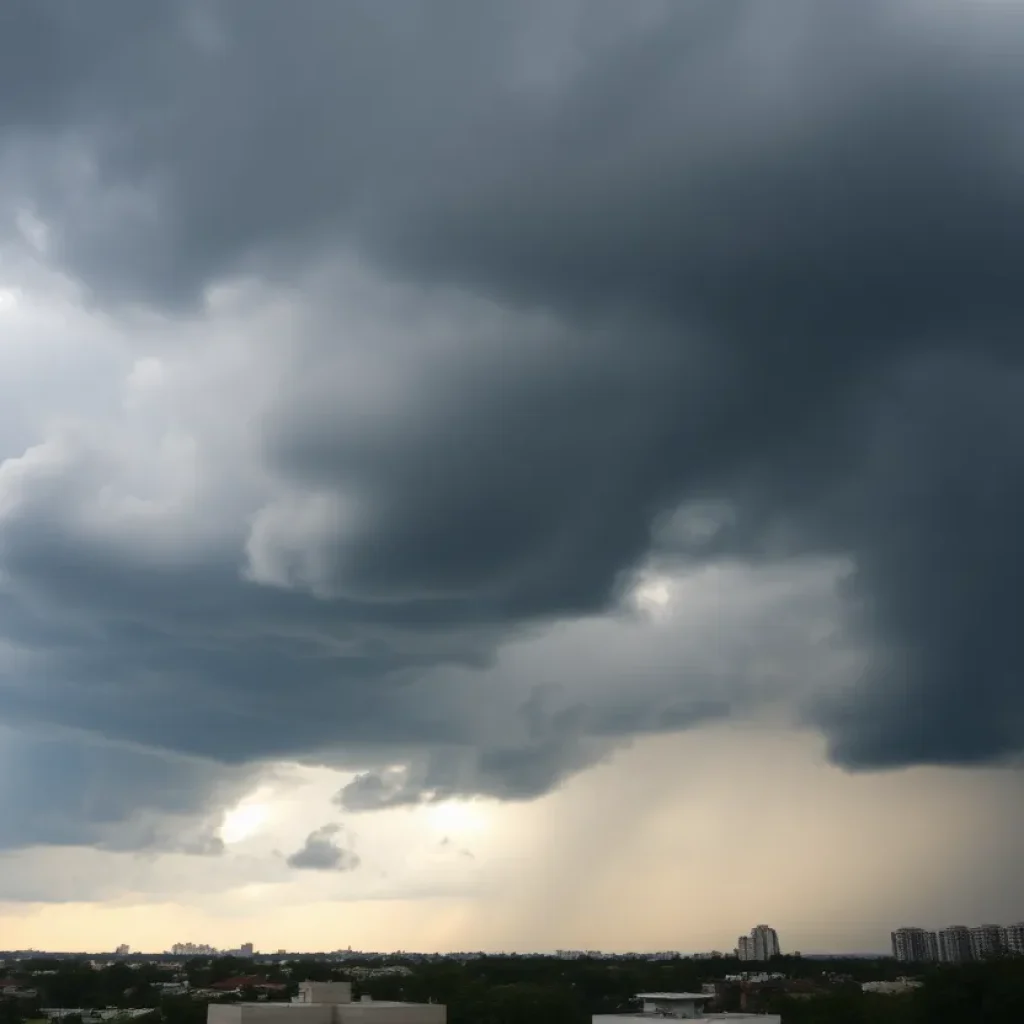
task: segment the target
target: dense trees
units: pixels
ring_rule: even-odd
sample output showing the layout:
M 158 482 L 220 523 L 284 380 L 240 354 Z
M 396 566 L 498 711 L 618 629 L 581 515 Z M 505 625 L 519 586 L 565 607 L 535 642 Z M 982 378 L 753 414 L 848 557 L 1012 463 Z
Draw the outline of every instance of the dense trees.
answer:
M 382 978 L 363 983 L 360 989 L 378 998 L 422 1000 L 433 998 L 448 1005 L 450 1024 L 584 1024 L 592 1014 L 628 1009 L 632 995 L 645 990 L 700 990 L 702 983 L 740 972 L 741 966 L 735 960 L 650 962 L 642 960 L 609 961 L 537 959 L 524 957 L 486 957 L 460 965 L 445 962 L 416 966 L 412 977 Z M 893 960 L 818 961 L 783 956 L 772 964 L 771 969 L 811 983 L 809 992 L 799 996 L 769 993 L 750 999 L 750 1009 L 780 1012 L 785 1024 L 1011 1024 L 1024 1024 L 1024 961 L 1019 960 L 932 969 L 923 976 L 923 988 L 907 995 L 881 995 L 861 992 L 860 981 L 894 979 L 907 971 Z
M 735 960 L 696 961 L 681 959 L 653 963 L 642 959 L 565 961 L 552 958 L 489 956 L 463 962 L 440 960 L 424 963 L 396 958 L 390 962 L 407 966 L 411 972 L 354 980 L 354 994 L 382 999 L 431 1000 L 448 1005 L 450 1024 L 588 1024 L 591 1014 L 628 1009 L 635 993 L 647 990 L 692 990 L 742 969 Z M 747 993 L 748 1009 L 780 1012 L 785 1024 L 1022 1024 L 1024 1020 L 1024 960 L 1010 960 L 926 970 L 920 990 L 897 996 L 862 993 L 859 981 L 896 978 L 905 968 L 889 960 L 818 961 L 781 957 L 770 967 L 806 984 L 802 994 L 770 989 Z M 41 991 L 37 1000 L 0 999 L 0 1024 L 24 1024 L 37 1019 L 40 1006 L 83 1007 L 152 1007 L 160 1011 L 164 1024 L 206 1024 L 206 1001 L 186 995 L 164 995 L 157 985 L 173 976 L 169 969 L 153 964 L 115 964 L 98 971 L 82 960 L 22 961 L 13 973 Z M 353 966 L 380 967 L 379 961 L 337 963 L 311 957 L 293 960 L 286 966 L 226 958 L 189 961 L 182 970 L 194 988 L 203 988 L 222 980 L 256 973 L 271 982 L 287 985 L 272 997 L 289 998 L 302 980 L 343 980 Z M 738 1009 L 738 987 L 725 1009 Z
M 0 1024 L 21 1024 L 25 1018 L 23 1017 L 21 1001 L 13 998 L 0 998 Z

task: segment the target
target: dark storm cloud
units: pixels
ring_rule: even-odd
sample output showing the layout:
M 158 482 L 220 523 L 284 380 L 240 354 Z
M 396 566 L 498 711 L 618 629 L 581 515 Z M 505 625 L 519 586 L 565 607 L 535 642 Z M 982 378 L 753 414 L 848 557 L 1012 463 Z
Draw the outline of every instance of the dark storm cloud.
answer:
M 214 855 L 223 852 L 223 843 L 215 834 L 219 804 L 243 793 L 251 773 L 224 768 L 220 765 L 103 744 L 66 732 L 37 735 L 0 728 L 0 765 L 6 782 L 0 804 L 0 849 L 32 845 L 89 845 L 111 850 L 150 849 Z
M 1019 585 L 1024 556 L 1019 524 L 1024 501 L 1024 375 L 1011 365 L 981 367 L 968 356 L 934 361 L 896 378 L 864 440 L 861 471 L 836 499 L 837 535 L 858 550 L 858 572 L 849 595 L 860 628 L 877 641 L 872 665 L 854 693 L 827 703 L 818 715 L 831 736 L 833 757 L 850 766 L 976 762 L 1020 752 L 1024 741 L 1024 663 L 1018 632 L 1024 608 Z
M 558 691 L 535 686 L 522 706 L 508 712 L 525 726 L 513 742 L 484 743 L 479 741 L 476 749 L 434 747 L 421 756 L 410 756 L 406 765 L 359 773 L 336 796 L 337 803 L 347 811 L 372 811 L 483 795 L 505 801 L 530 800 L 551 791 L 575 774 L 609 757 L 622 737 L 660 731 L 682 730 L 729 716 L 730 708 L 724 703 L 701 702 L 691 682 L 691 691 L 684 702 L 658 707 L 655 699 L 626 695 L 617 706 L 590 693 L 590 703 L 568 701 Z
M 707 537 L 666 530 L 657 555 L 684 562 L 818 555 L 852 560 L 846 594 L 853 633 L 872 655 L 856 688 L 815 702 L 806 713 L 827 732 L 834 758 L 851 767 L 992 760 L 1024 747 L 1019 580 L 1022 574 L 1024 197 L 1019 96 L 1024 85 L 1024 13 L 1004 5 L 678 3 L 674 4 L 252 3 L 93 4 L 87 20 L 65 4 L 13 4 L 4 14 L 3 53 L 40 55 L 4 61 L 0 169 L 9 206 L 30 206 L 49 229 L 48 256 L 108 303 L 147 301 L 174 317 L 216 281 L 242 271 L 290 282 L 353 253 L 425 301 L 381 375 L 405 381 L 386 402 L 339 390 L 360 370 L 338 359 L 349 310 L 318 293 L 319 335 L 295 342 L 306 383 L 283 380 L 277 405 L 259 425 L 268 468 L 284 488 L 318 501 L 263 515 L 217 558 L 161 569 L 86 538 L 68 517 L 97 470 L 82 462 L 21 490 L 2 527 L 8 636 L 46 660 L 45 685 L 5 693 L 8 714 L 76 724 L 147 744 L 229 759 L 318 755 L 361 744 L 369 769 L 342 793 L 345 807 L 393 806 L 447 794 L 537 795 L 602 756 L 619 736 L 680 727 L 733 711 L 729 698 L 680 693 L 654 708 L 627 697 L 597 709 L 575 698 L 532 725 L 513 705 L 511 734 L 481 730 L 489 694 L 442 707 L 416 684 L 433 666 L 482 664 L 512 630 L 609 606 L 651 545 L 651 527 L 677 508 L 728 511 Z M 142 685 L 146 704 L 108 699 Z M 442 322 L 459 343 L 432 348 Z
M 566 736 L 536 742 L 473 750 L 436 748 L 421 758 L 410 757 L 408 766 L 360 773 L 337 794 L 337 803 L 347 811 L 373 811 L 476 796 L 486 796 L 503 800 L 528 800 L 547 793 L 573 774 L 596 763 L 612 749 L 611 743 Z
M 298 869 L 348 871 L 355 870 L 360 864 L 360 858 L 350 851 L 342 848 L 334 838 L 343 830 L 338 824 L 327 824 L 309 834 L 302 848 L 288 857 L 287 862 L 289 866 Z

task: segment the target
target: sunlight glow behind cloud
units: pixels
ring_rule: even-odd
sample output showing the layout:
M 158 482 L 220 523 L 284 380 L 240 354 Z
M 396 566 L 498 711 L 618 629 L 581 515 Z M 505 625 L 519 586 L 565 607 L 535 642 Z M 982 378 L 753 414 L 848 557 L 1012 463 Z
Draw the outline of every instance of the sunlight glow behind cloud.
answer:
M 428 805 L 425 809 L 425 814 L 433 828 L 443 833 L 458 836 L 473 834 L 487 831 L 491 824 L 489 812 L 481 801 L 448 801 L 433 805 Z
M 250 838 L 260 832 L 267 823 L 270 816 L 268 804 L 261 802 L 258 795 L 247 798 L 225 813 L 220 832 L 220 836 L 226 844 L 234 844 Z

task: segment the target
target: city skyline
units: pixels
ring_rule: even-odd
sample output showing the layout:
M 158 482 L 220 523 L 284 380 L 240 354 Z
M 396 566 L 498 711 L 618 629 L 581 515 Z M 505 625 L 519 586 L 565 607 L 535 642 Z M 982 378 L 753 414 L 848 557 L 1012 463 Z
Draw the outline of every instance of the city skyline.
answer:
M 914 926 L 901 927 L 891 933 L 891 954 L 898 960 L 909 962 L 932 962 L 959 963 L 992 959 L 1007 955 L 1024 956 L 1024 921 L 1011 924 L 950 925 L 937 930 L 929 930 Z
M 1024 550 L 1024 183 L 1016 143 L 1024 76 L 1022 4 L 676 0 L 339 0 L 329 3 L 92 0 L 87 4 L 19 0 L 0 32 L 0 770 L 0 941 L 24 948 L 158 948 L 191 935 L 215 946 L 467 949 L 732 949 L 756 921 L 770 921 L 788 950 L 884 951 L 897 924 L 1024 919 L 1024 716 L 1021 711 Z
M 114 956 L 237 957 L 303 955 L 314 952 L 336 959 L 397 955 L 430 956 L 466 955 L 495 952 L 513 955 L 546 956 L 567 960 L 635 955 L 651 960 L 682 958 L 702 959 L 735 957 L 742 961 L 766 961 L 777 955 L 813 956 L 834 955 L 831 951 L 817 950 L 784 954 L 777 931 L 768 924 L 753 926 L 749 935 L 741 935 L 733 950 L 690 950 L 679 948 L 660 950 L 638 948 L 626 951 L 613 951 L 598 949 L 573 949 L 473 950 L 469 948 L 451 951 L 401 948 L 390 949 L 326 948 L 314 950 L 259 949 L 251 941 L 223 949 L 206 942 L 175 942 L 161 950 L 133 949 L 130 943 L 120 943 L 113 952 Z M 1009 924 L 955 925 L 932 929 L 905 925 L 890 932 L 890 953 L 897 960 L 957 963 L 999 955 L 1024 956 L 1024 921 Z M 106 950 L 37 950 L 42 953 L 110 953 Z M 864 950 L 849 954 L 855 956 L 887 956 L 885 952 Z

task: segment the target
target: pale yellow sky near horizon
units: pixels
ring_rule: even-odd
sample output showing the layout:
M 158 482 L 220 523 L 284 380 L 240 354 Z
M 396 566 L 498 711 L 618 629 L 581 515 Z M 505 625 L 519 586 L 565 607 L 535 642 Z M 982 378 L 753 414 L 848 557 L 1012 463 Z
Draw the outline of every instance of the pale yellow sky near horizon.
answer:
M 764 920 L 778 928 L 785 951 L 885 951 L 889 930 L 904 924 L 940 925 L 1024 918 L 1024 905 L 1014 866 L 1024 849 L 1013 825 L 1019 778 L 1009 771 L 918 768 L 889 773 L 849 774 L 823 762 L 821 740 L 813 734 L 732 725 L 643 740 L 544 799 L 520 805 L 489 802 L 344 817 L 346 839 L 363 861 L 352 873 L 283 871 L 283 846 L 338 812 L 329 802 L 341 776 L 325 769 L 287 768 L 284 785 L 261 788 L 262 813 L 241 815 L 256 831 L 238 828 L 223 858 L 46 849 L 6 855 L 2 870 L 35 871 L 51 885 L 58 872 L 78 872 L 77 887 L 94 878 L 101 898 L 93 902 L 7 903 L 0 906 L 0 948 L 108 950 L 123 942 L 138 950 L 160 951 L 181 940 L 233 947 L 248 940 L 267 950 L 539 950 L 597 948 L 611 951 L 732 949 L 737 935 Z

